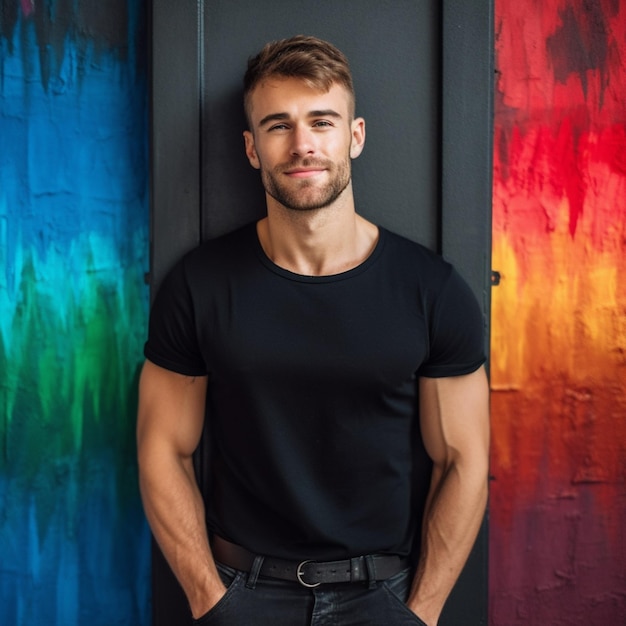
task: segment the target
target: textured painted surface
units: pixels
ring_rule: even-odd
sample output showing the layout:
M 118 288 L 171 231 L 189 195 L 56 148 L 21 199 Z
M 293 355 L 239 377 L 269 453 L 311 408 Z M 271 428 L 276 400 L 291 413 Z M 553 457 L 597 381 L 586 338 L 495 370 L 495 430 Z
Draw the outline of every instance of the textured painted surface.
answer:
M 496 0 L 497 80 L 494 161 L 494 209 L 493 266 L 503 274 L 501 284 L 493 289 L 492 330 L 493 441 L 490 543 L 490 623 L 497 625 L 614 625 L 626 622 L 626 297 L 626 3 L 615 0 Z
M 147 293 L 142 276 L 148 264 L 147 131 L 144 7 L 140 0 L 95 2 L 1 0 L 0 9 L 0 623 L 12 626 L 37 624 L 72 625 L 149 624 L 149 536 L 138 497 L 134 449 L 135 389 L 147 314 Z

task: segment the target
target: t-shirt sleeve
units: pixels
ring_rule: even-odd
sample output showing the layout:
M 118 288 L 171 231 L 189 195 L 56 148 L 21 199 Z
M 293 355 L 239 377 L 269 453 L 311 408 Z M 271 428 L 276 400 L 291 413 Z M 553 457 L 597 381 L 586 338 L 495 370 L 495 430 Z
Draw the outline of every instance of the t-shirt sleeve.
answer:
M 165 278 L 151 307 L 147 340 L 144 347 L 144 354 L 147 359 L 164 368 L 188 376 L 201 376 L 207 373 L 205 364 L 199 345 L 194 304 L 185 269 L 185 262 L 183 258 Z
M 419 370 L 419 375 L 429 377 L 457 376 L 471 373 L 479 368 L 485 361 L 484 318 L 476 298 L 470 288 L 453 267 L 442 287 L 437 294 L 431 310 L 431 318 L 429 322 L 429 356 Z

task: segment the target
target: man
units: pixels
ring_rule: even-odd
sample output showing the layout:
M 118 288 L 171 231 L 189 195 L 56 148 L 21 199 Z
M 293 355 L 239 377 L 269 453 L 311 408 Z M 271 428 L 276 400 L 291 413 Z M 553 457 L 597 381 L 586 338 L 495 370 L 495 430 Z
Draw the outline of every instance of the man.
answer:
M 244 101 L 249 127 L 244 133 L 246 155 L 260 172 L 267 199 L 267 218 L 205 244 L 185 256 L 164 282 L 153 307 L 140 387 L 138 446 L 141 489 L 146 513 L 157 541 L 184 590 L 196 623 L 221 625 L 390 624 L 437 624 L 443 605 L 473 545 L 486 505 L 488 453 L 488 389 L 485 377 L 481 313 L 467 286 L 451 266 L 424 248 L 365 220 L 355 212 L 350 161 L 361 153 L 365 139 L 365 121 L 355 116 L 351 75 L 344 55 L 327 42 L 302 36 L 269 44 L 250 61 L 244 82 Z M 201 495 L 191 460 L 205 426 L 211 445 L 211 485 Z

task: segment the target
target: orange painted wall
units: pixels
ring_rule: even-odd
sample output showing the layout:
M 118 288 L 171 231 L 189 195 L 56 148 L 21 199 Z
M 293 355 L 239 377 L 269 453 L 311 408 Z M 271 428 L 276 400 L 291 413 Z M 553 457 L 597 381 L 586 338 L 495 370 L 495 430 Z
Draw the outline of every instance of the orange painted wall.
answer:
M 494 146 L 493 266 L 501 275 L 501 283 L 493 289 L 491 357 L 493 439 L 490 544 L 490 623 L 496 625 L 626 625 L 626 2 L 617 0 L 496 0 L 496 94 Z

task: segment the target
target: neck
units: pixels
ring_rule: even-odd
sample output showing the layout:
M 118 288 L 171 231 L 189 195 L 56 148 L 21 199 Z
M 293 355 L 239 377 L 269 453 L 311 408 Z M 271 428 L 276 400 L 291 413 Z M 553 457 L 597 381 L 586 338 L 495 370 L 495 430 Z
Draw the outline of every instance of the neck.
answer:
M 284 207 L 275 202 L 268 202 L 268 216 L 258 223 L 257 230 L 259 240 L 266 254 L 276 265 L 298 274 L 310 276 L 332 275 L 347 271 L 361 264 L 371 253 L 378 239 L 378 230 L 376 226 L 355 213 L 351 192 L 348 201 L 338 205 L 310 211 L 295 211 Z

